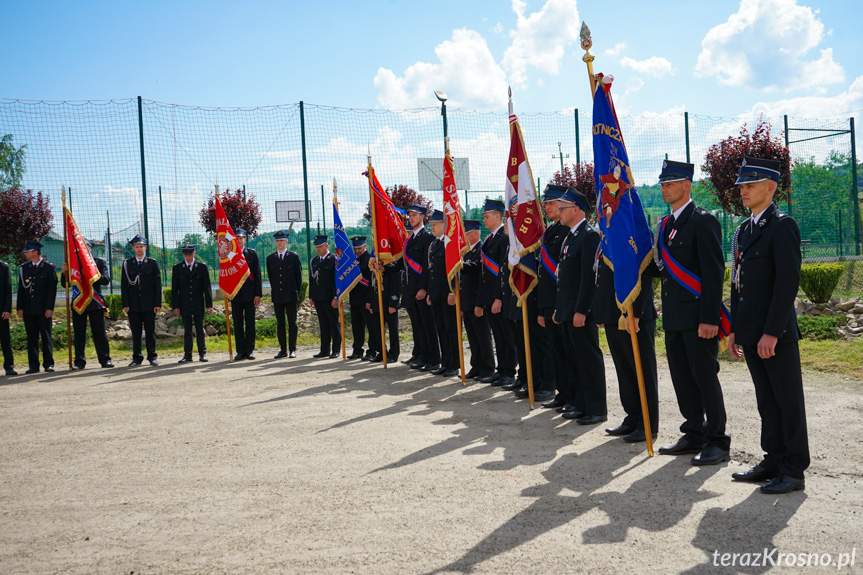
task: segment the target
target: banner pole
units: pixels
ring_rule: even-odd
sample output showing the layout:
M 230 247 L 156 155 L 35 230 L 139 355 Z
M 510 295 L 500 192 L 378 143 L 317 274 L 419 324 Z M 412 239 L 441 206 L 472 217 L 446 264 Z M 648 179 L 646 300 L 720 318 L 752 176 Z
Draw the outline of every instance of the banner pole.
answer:
M 652 434 L 650 423 L 649 411 L 647 402 L 642 365 L 636 331 L 632 304 L 630 302 L 627 307 L 627 319 L 634 355 L 641 406 L 645 431 L 647 451 L 650 457 L 654 457 Z
M 460 279 L 457 275 L 455 278 L 454 290 L 457 325 L 457 330 L 459 341 L 459 357 L 460 363 L 461 379 L 463 386 L 466 386 L 465 361 L 464 358 L 464 345 L 462 329 L 462 321 L 460 301 Z
M 68 361 L 69 371 L 73 371 L 72 339 L 71 332 L 71 312 L 69 287 L 71 276 L 69 269 L 70 263 L 69 245 L 67 232 L 68 228 L 68 214 L 66 206 L 66 189 L 64 184 L 62 187 L 62 198 L 64 222 L 63 229 L 64 255 L 64 262 L 67 268 L 65 286 L 66 317 L 67 337 Z
M 229 358 L 229 362 L 233 362 L 233 356 L 231 340 L 231 326 L 229 310 L 229 300 L 226 294 L 224 298 L 225 306 L 226 330 L 227 334 L 228 344 Z

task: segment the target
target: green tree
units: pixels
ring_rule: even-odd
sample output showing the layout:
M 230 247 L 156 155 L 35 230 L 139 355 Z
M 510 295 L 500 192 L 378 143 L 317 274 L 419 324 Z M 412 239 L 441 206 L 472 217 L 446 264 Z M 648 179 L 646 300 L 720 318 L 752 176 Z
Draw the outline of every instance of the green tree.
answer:
M 850 156 L 832 151 L 823 164 L 816 163 L 815 158 L 811 157 L 807 160 L 798 160 L 792 170 L 792 191 L 790 197 L 792 212 L 800 227 L 802 238 L 810 240 L 814 244 L 832 244 L 850 241 L 850 237 L 853 233 L 853 219 L 849 218 L 849 199 L 851 180 L 849 168 L 850 164 Z
M 13 136 L 10 134 L 5 134 L 0 141 L 0 190 L 3 190 L 14 187 L 19 187 L 25 170 L 24 164 L 26 144 L 19 147 L 14 146 L 13 141 Z

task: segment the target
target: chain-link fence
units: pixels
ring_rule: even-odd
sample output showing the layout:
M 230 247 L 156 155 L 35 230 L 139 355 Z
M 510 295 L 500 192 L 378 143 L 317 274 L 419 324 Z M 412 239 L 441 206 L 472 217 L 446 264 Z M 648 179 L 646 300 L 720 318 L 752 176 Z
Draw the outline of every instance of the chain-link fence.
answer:
M 443 121 L 440 108 L 395 111 L 352 109 L 300 104 L 251 108 L 202 108 L 136 98 L 126 100 L 67 102 L 0 100 L 0 135 L 12 134 L 15 146 L 26 144 L 26 170 L 21 187 L 48 192 L 58 229 L 45 239 L 48 259 L 62 262 L 60 217 L 62 184 L 70 188 L 68 202 L 82 231 L 97 243 L 97 256 L 109 252 L 115 278 L 123 258 L 132 253 L 126 242 L 138 232 L 150 239 L 150 255 L 161 261 L 167 285 L 171 265 L 181 258 L 178 246 L 193 242 L 215 276 L 218 263 L 214 241 L 199 222 L 200 211 L 216 189 L 242 189 L 260 203 L 263 217 L 257 236 L 247 243 L 264 255 L 274 250 L 272 232 L 292 226 L 290 243 L 307 265 L 312 235 L 332 230 L 332 180 L 337 180 L 341 217 L 350 235 L 367 232 L 368 187 L 364 175 L 369 155 L 383 186 L 405 185 L 418 191 L 439 207 L 442 203 Z M 847 271 L 838 290 L 843 295 L 863 295 L 863 268 L 853 119 L 831 121 L 768 117 L 774 135 L 785 138 L 795 161 L 790 201 L 780 206 L 800 222 L 806 261 L 845 260 Z M 663 158 L 695 162 L 697 179 L 702 177 L 700 165 L 709 146 L 738 133 L 744 120 L 681 114 L 620 117 L 632 168 L 652 225 L 669 210 L 662 202 L 656 180 Z M 509 144 L 508 117 L 504 114 L 450 109 L 446 117 L 463 206 L 475 214 L 485 197 L 502 197 Z M 531 168 L 540 188 L 565 164 L 592 160 L 590 111 L 577 110 L 519 115 Z M 307 202 L 308 212 L 293 224 L 277 219 L 276 201 Z M 724 212 L 708 198 L 701 199 L 722 221 L 728 257 L 731 236 L 740 218 Z M 759 118 L 746 121 L 753 128 Z

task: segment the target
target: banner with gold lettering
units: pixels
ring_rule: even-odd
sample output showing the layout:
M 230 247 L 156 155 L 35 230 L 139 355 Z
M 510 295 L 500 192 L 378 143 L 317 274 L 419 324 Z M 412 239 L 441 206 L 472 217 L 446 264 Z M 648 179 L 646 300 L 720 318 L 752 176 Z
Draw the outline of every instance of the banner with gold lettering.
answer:
M 231 226 L 224 211 L 218 196 L 215 196 L 215 210 L 217 233 L 217 245 L 220 264 L 219 271 L 219 288 L 227 298 L 233 298 L 240 289 L 250 273 L 249 267 L 237 242 Z

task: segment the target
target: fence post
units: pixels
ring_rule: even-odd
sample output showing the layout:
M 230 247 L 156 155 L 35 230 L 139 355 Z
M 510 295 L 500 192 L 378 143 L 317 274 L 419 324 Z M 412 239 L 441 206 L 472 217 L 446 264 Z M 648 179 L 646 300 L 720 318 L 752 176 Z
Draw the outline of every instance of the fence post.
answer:
M 164 224 L 164 216 L 161 185 L 158 186 L 159 194 L 160 222 L 161 235 L 162 251 L 162 262 L 163 268 L 167 268 L 167 244 L 165 239 Z
M 784 114 L 784 129 L 785 145 L 788 150 L 790 155 L 789 133 L 788 122 L 788 116 Z M 793 216 L 792 211 L 792 203 L 791 196 L 792 190 L 789 190 L 787 197 L 787 211 L 789 216 Z
M 324 186 L 322 183 L 321 186 L 322 210 L 323 226 L 324 232 L 326 235 L 326 208 L 325 197 Z
M 851 150 L 851 165 L 852 184 L 851 188 L 853 204 L 853 209 L 855 241 L 855 255 L 861 255 L 861 244 L 863 240 L 860 235 L 860 206 L 858 184 L 856 145 L 856 138 L 854 118 L 850 117 L 850 124 Z
M 689 124 L 689 120 L 688 111 L 684 112 L 685 130 L 685 140 L 686 162 L 691 164 L 690 155 L 690 143 Z
M 311 246 L 310 209 L 308 182 L 305 128 L 304 115 L 304 103 L 301 101 L 299 102 L 300 110 L 301 136 L 302 160 L 304 187 L 304 195 L 306 218 L 306 234 L 307 254 L 310 259 L 312 252 Z M 311 284 L 311 267 L 307 261 L 309 277 L 308 280 Z
M 575 135 L 576 157 L 576 164 L 580 164 L 580 147 L 579 124 L 579 110 L 576 108 L 574 111 Z
M 148 223 L 147 200 L 145 165 L 144 141 L 143 128 L 142 103 L 142 98 L 138 95 L 137 100 L 139 127 L 139 134 L 140 156 L 141 168 L 142 190 L 144 236 L 149 242 Z

